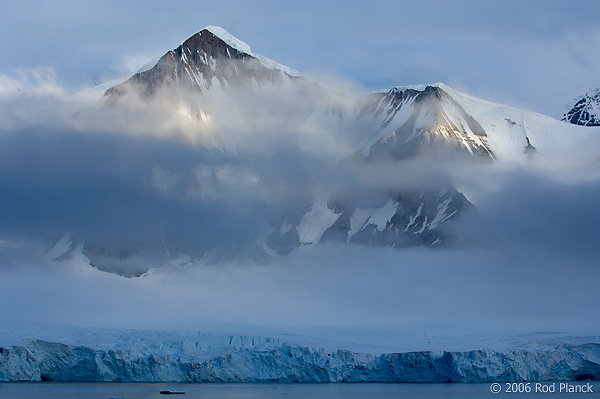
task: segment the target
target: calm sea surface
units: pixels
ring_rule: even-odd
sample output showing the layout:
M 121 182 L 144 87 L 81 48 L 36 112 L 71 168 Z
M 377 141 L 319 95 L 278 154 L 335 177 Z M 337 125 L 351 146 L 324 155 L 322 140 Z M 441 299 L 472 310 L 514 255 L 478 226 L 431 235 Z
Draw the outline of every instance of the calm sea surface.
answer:
M 491 393 L 490 384 L 170 384 L 158 383 L 154 384 L 142 383 L 55 383 L 51 382 L 31 383 L 0 383 L 0 399 L 27 399 L 58 398 L 65 399 L 78 398 L 101 399 L 117 398 L 124 399 L 153 398 L 185 398 L 242 399 L 246 398 L 287 399 L 309 399 L 331 398 L 335 399 L 440 398 L 497 398 L 506 397 L 539 398 L 577 398 L 581 397 L 594 398 L 600 397 L 600 381 L 589 383 L 594 386 L 594 393 L 558 393 L 559 383 L 555 383 L 557 392 L 553 393 L 507 393 L 503 383 L 501 392 L 497 394 Z M 163 395 L 159 392 L 164 390 L 175 391 L 183 391 L 186 395 Z M 585 383 L 578 383 L 572 385 L 585 385 Z M 546 387 L 553 383 L 544 383 Z

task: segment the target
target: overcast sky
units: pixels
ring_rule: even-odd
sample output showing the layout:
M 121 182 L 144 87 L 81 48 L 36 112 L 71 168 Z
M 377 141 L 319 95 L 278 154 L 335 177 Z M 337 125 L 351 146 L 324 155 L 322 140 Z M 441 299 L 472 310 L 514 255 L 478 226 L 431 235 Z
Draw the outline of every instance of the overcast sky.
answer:
M 566 1 L 545 0 L 461 1 L 431 0 L 418 1 L 376 0 L 368 2 L 331 0 L 273 1 L 268 0 L 174 1 L 140 0 L 121 1 L 61 0 L 0 1 L 0 75 L 14 76 L 21 71 L 37 67 L 52 67 L 59 83 L 71 88 L 89 85 L 128 74 L 152 59 L 161 55 L 207 25 L 219 25 L 252 46 L 253 51 L 331 83 L 351 83 L 367 89 L 387 88 L 391 86 L 441 82 L 478 97 L 525 108 L 555 116 L 561 114 L 566 103 L 590 87 L 600 85 L 600 2 L 594 0 Z

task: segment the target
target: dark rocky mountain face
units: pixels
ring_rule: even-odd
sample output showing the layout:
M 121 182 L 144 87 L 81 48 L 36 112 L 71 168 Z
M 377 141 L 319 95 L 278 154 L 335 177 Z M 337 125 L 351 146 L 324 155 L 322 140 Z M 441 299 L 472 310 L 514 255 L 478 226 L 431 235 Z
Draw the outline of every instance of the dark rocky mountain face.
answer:
M 322 202 L 315 201 L 307 212 L 288 216 L 269 237 L 268 245 L 282 256 L 301 245 L 309 245 L 321 242 L 342 242 L 392 248 L 402 248 L 420 246 L 430 247 L 453 248 L 467 246 L 488 246 L 493 242 L 494 234 L 486 227 L 476 209 L 460 192 L 451 186 L 447 189 L 416 191 L 405 190 L 379 195 L 360 193 L 353 195 L 332 195 L 329 199 Z
M 253 79 L 259 83 L 264 81 L 277 82 L 284 78 L 284 72 L 279 70 L 266 68 L 258 59 L 229 45 L 223 40 L 210 31 L 205 29 L 192 36 L 178 47 L 162 56 L 155 66 L 150 69 L 137 73 L 125 82 L 107 90 L 106 95 L 110 97 L 119 96 L 134 88 L 142 95 L 150 96 L 156 93 L 159 88 L 175 88 L 179 91 L 184 93 L 188 91 L 201 92 L 209 90 L 216 84 L 222 87 L 231 86 L 245 86 Z
M 587 93 L 582 97 L 576 101 L 574 105 L 563 115 L 563 121 L 567 121 L 573 124 L 584 126 L 600 126 L 600 89 L 596 89 L 593 93 Z

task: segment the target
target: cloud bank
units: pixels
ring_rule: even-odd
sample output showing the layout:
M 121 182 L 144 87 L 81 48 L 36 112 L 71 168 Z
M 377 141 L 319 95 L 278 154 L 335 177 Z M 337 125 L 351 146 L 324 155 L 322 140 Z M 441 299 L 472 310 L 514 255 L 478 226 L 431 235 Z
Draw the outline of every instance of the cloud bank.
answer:
M 586 162 L 574 162 L 569 153 L 562 162 L 571 166 L 558 172 L 532 163 L 520 166 L 477 165 L 454 159 L 425 166 L 419 161 L 401 163 L 392 168 L 383 163 L 365 171 L 355 166 L 340 167 L 339 160 L 352 151 L 338 140 L 346 131 L 324 136 L 328 123 L 337 120 L 334 113 L 325 113 L 316 119 L 302 103 L 268 103 L 269 96 L 254 97 L 249 113 L 235 114 L 237 101 L 251 101 L 244 97 L 212 102 L 212 123 L 224 123 L 216 138 L 214 127 L 203 131 L 212 146 L 187 133 L 190 116 L 198 123 L 208 120 L 186 111 L 178 117 L 157 111 L 165 104 L 152 104 L 149 110 L 134 103 L 126 110 L 87 106 L 75 111 L 60 85 L 46 82 L 19 93 L 14 82 L 2 79 L 0 120 L 8 121 L 0 132 L 0 273 L 5 287 L 0 295 L 0 312 L 6 320 L 107 327 L 208 330 L 223 331 L 234 329 L 291 332 L 350 330 L 437 337 L 528 333 L 536 331 L 559 331 L 577 335 L 598 333 L 597 249 L 600 244 L 594 221 L 599 220 L 600 179 L 592 150 L 581 148 Z M 452 166 L 449 178 L 462 187 L 499 238 L 495 249 L 430 250 L 422 248 L 395 250 L 336 244 L 303 247 L 265 267 L 247 255 L 216 265 L 209 260 L 185 257 L 191 250 L 219 245 L 224 252 L 234 252 L 257 238 L 254 231 L 268 228 L 272 219 L 310 201 L 315 188 L 381 189 L 399 185 L 422 188 L 434 171 Z M 117 265 L 135 275 L 152 268 L 144 277 L 126 278 L 92 268 L 74 246 L 71 259 L 49 260 L 47 249 L 66 233 L 98 248 L 96 256 L 111 257 L 103 248 L 136 251 L 129 265 Z M 254 112 L 272 110 L 273 120 L 251 119 Z M 387 345 L 401 345 L 402 335 L 396 335 Z

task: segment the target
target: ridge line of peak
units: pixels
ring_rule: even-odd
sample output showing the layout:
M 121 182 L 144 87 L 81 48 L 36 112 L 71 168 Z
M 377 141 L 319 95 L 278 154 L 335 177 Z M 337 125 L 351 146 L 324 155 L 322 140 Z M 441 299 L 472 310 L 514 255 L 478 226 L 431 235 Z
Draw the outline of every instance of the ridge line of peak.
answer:
M 373 93 L 386 93 L 393 90 L 400 91 L 408 90 L 423 91 L 429 87 L 434 88 L 439 88 L 443 90 L 455 90 L 440 81 L 435 83 L 430 83 L 410 85 L 397 85 L 381 89 L 370 91 Z
M 266 68 L 278 70 L 290 76 L 297 77 L 304 76 L 300 72 L 290 67 L 256 53 L 252 53 L 250 45 L 236 37 L 223 28 L 215 25 L 209 25 L 204 28 L 184 41 L 180 46 L 180 47 L 192 38 L 198 35 L 202 35 L 203 32 L 207 32 L 224 42 L 228 46 L 239 52 L 255 58 Z
M 218 26 L 212 25 L 208 25 L 203 29 L 199 32 L 200 34 L 205 31 L 209 32 L 220 39 L 228 45 L 233 48 L 243 53 L 253 56 L 250 45 L 237 38 L 233 35 L 223 28 Z

